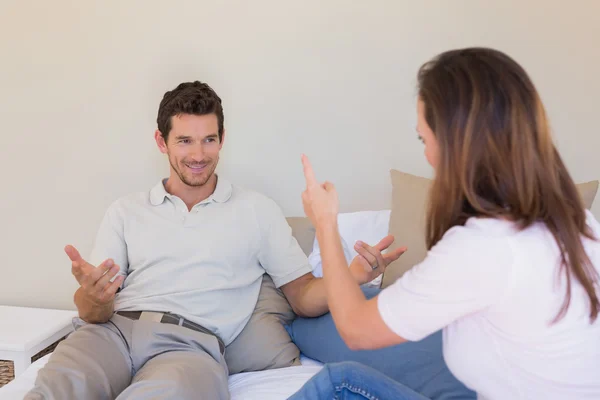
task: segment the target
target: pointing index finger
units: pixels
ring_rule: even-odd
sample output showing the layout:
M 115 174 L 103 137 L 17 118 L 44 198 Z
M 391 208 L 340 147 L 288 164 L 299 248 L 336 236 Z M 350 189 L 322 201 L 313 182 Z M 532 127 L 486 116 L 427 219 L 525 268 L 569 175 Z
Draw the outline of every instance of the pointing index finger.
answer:
M 302 161 L 305 179 L 306 179 L 306 183 L 307 187 L 311 187 L 319 185 L 318 184 L 314 171 L 311 164 L 306 155 L 302 155 Z

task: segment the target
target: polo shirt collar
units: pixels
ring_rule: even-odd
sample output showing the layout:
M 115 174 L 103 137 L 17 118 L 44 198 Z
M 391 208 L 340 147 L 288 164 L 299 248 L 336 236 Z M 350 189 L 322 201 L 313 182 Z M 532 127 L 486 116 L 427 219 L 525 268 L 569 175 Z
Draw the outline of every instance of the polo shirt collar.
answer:
M 214 201 L 219 203 L 223 203 L 229 200 L 232 194 L 232 186 L 230 182 L 222 178 L 217 176 L 217 184 L 214 192 L 206 199 L 200 202 L 200 204 L 207 203 Z M 150 203 L 155 206 L 162 204 L 166 198 L 171 198 L 174 196 L 167 192 L 164 186 L 167 180 L 167 177 L 156 184 L 150 191 Z
M 217 176 L 217 184 L 215 190 L 211 196 L 204 201 L 214 200 L 214 201 L 219 203 L 223 203 L 227 201 L 231 198 L 232 192 L 232 184 L 228 181 L 223 178 Z

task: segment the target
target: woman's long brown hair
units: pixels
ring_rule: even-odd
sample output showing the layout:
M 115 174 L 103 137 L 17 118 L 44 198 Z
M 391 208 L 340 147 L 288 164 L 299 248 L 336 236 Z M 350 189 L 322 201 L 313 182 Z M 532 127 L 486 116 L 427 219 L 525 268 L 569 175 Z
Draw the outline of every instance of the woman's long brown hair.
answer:
M 599 314 L 599 304 L 597 286 L 599 278 L 584 249 L 582 241 L 584 237 L 595 239 L 586 222 L 585 208 L 575 185 L 553 143 L 546 113 L 537 91 L 525 70 L 506 54 L 492 49 L 480 48 L 468 48 L 443 53 L 421 67 L 418 77 L 419 98 L 424 103 L 426 120 L 436 137 L 439 147 L 439 161 L 430 196 L 426 231 L 428 248 L 434 246 L 451 227 L 464 224 L 469 217 L 505 218 L 514 221 L 523 229 L 537 222 L 543 222 L 555 238 L 561 253 L 561 273 L 567 280 L 567 291 L 564 302 L 555 320 L 562 318 L 569 307 L 573 277 L 582 284 L 590 300 L 590 317 L 593 322 Z

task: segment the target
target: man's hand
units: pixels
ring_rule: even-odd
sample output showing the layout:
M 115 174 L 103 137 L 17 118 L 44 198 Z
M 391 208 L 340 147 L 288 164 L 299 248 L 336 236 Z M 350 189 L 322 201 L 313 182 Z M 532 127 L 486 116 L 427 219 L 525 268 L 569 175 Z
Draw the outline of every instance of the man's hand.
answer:
M 95 267 L 83 259 L 78 251 L 75 247 L 69 245 L 64 248 L 66 253 L 72 261 L 72 273 L 80 285 L 88 301 L 100 306 L 111 304 L 118 289 L 124 280 L 124 276 L 119 276 L 112 282 L 109 281 L 118 273 L 120 268 L 110 259 L 106 260 L 97 267 Z
M 379 243 L 374 246 L 370 246 L 360 241 L 355 244 L 354 249 L 359 253 L 352 261 L 349 267 L 352 274 L 356 281 L 361 285 L 371 281 L 384 272 L 386 267 L 392 262 L 396 260 L 407 250 L 406 247 L 399 248 L 389 253 L 383 254 L 381 252 L 389 247 L 393 243 L 394 238 L 391 234 L 382 239 Z

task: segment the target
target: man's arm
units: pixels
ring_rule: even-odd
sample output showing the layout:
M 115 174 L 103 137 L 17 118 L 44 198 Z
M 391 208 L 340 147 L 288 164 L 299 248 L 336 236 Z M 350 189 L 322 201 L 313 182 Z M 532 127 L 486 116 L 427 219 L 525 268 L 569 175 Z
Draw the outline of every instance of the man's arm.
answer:
M 322 279 L 314 277 L 312 273 L 308 273 L 282 286 L 281 288 L 286 298 L 290 304 L 294 312 L 301 317 L 316 317 L 325 314 L 328 310 L 327 300 L 325 287 Z
M 83 259 L 78 251 L 72 245 L 64 248 L 72 263 L 72 273 L 77 280 L 81 287 L 75 292 L 74 301 L 78 309 L 80 318 L 90 323 L 103 323 L 109 320 L 114 310 L 114 299 L 117 291 L 124 281 L 128 268 L 127 248 L 124 236 L 124 220 L 123 215 L 125 211 L 117 200 L 107 210 L 97 232 L 93 248 L 91 252 L 89 262 Z
M 94 302 L 85 294 L 84 290 L 80 287 L 75 293 L 74 298 L 74 302 L 78 310 L 80 318 L 89 323 L 104 323 L 108 321 L 114 312 L 114 299 L 104 305 L 99 305 Z
M 324 314 L 329 311 L 327 296 L 327 290 L 323 279 L 314 277 L 310 272 L 282 286 L 281 288 L 292 308 L 297 315 L 303 317 L 316 317 Z M 393 242 L 393 236 L 387 236 L 381 240 L 378 244 L 372 247 L 364 243 L 357 243 L 354 247 L 358 254 L 350 264 L 349 269 L 350 274 L 355 282 L 360 285 L 368 282 L 374 279 L 381 274 L 389 264 L 395 260 L 403 253 L 405 249 L 400 249 L 388 254 L 382 255 L 381 252 L 390 246 Z M 377 268 L 374 269 L 370 266 L 376 264 Z
M 72 246 L 68 246 L 64 249 L 72 262 L 72 273 L 80 284 L 80 288 L 75 292 L 74 301 L 79 313 L 80 318 L 90 323 L 103 323 L 109 320 L 114 310 L 114 296 L 124 280 L 124 276 L 120 275 L 111 282 L 111 280 L 119 273 L 120 267 L 110 259 L 105 261 L 97 267 L 85 261 L 77 250 Z
M 305 317 L 314 317 L 322 315 L 328 311 L 328 305 L 325 287 L 323 280 L 312 275 L 311 270 L 307 257 L 292 234 L 292 231 L 281 210 L 273 200 L 267 198 L 259 197 L 255 204 L 256 222 L 261 235 L 261 245 L 259 253 L 259 262 L 271 277 L 276 285 L 281 288 L 292 308 L 297 315 Z M 371 281 L 382 274 L 388 264 L 399 257 L 400 253 L 396 252 L 383 256 L 385 262 L 381 262 L 375 270 L 371 268 L 376 257 L 382 257 L 380 252 L 390 246 L 393 242 L 393 236 L 389 236 L 373 247 L 361 243 L 354 246 L 358 254 L 349 266 L 350 272 L 358 285 Z

